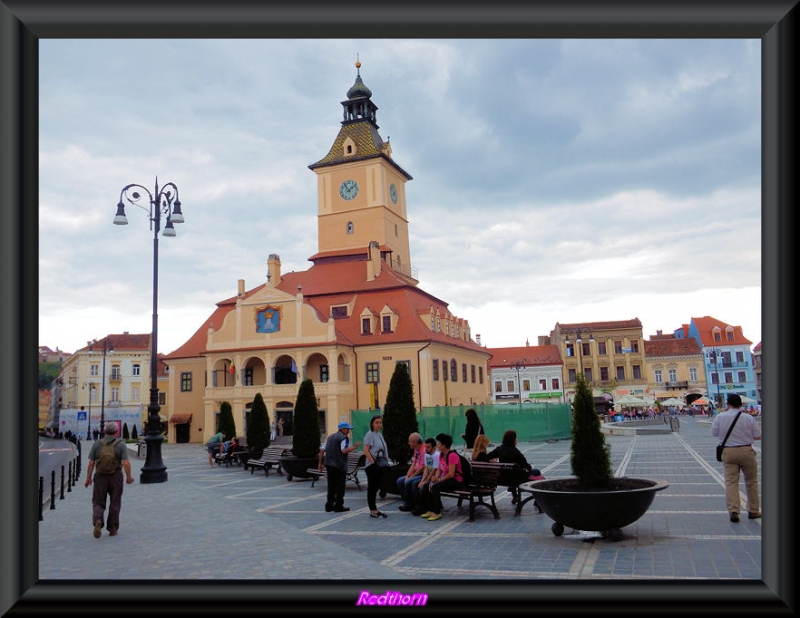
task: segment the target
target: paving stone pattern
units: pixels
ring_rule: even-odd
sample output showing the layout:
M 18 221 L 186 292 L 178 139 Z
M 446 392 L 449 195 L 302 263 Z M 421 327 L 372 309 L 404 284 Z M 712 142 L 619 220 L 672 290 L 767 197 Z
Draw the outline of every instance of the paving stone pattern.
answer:
M 761 579 L 761 521 L 743 517 L 739 524 L 730 523 L 726 512 L 722 466 L 714 458 L 716 439 L 711 437 L 708 420 L 681 417 L 681 432 L 661 435 L 608 436 L 615 474 L 666 480 L 670 486 L 657 494 L 651 507 L 641 519 L 623 529 L 624 538 L 617 543 L 592 532 L 568 531 L 558 538 L 551 533 L 552 520 L 527 504 L 520 517 L 515 517 L 510 494 L 500 488 L 495 496 L 502 518 L 496 521 L 486 509 L 476 509 L 476 522 L 468 522 L 468 506 L 457 507 L 454 499 L 445 499 L 443 517 L 434 523 L 397 510 L 398 496 L 389 494 L 377 504 L 390 517 L 372 520 L 368 515 L 365 476 L 360 491 L 349 482 L 344 504 L 352 509 L 345 513 L 324 513 L 326 481 L 288 480 L 283 475 L 244 471 L 241 467 L 209 466 L 205 448 L 199 444 L 163 445 L 163 457 L 169 480 L 165 483 L 140 485 L 138 472 L 145 461 L 131 457 L 136 483 L 125 486 L 119 535 L 93 539 L 91 521 L 91 492 L 81 482 L 39 522 L 39 576 L 41 580 L 128 579 L 156 578 L 168 580 L 225 579 L 407 580 L 532 579 L 587 580 L 680 580 Z M 548 478 L 570 476 L 568 439 L 550 443 L 526 443 L 518 445 L 529 461 Z M 741 484 L 743 512 L 746 502 Z

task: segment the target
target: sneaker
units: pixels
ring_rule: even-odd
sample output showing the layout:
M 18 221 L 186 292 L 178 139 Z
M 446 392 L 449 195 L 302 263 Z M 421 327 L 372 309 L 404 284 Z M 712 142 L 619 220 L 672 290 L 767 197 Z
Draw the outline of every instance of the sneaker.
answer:
M 429 511 L 419 515 L 423 518 L 427 518 L 426 519 L 433 515 L 433 513 Z
M 380 511 L 375 512 L 377 513 L 370 513 L 370 517 L 373 518 L 387 518 L 388 516 L 384 513 Z
M 333 511 L 334 512 L 345 512 L 350 511 L 350 508 L 348 507 L 342 507 L 338 508 L 334 508 Z
M 749 512 L 748 514 L 748 518 L 751 519 L 757 519 L 762 517 L 762 516 L 761 512 Z
M 118 530 L 113 530 L 109 532 L 109 536 L 116 536 L 118 534 Z
M 740 522 L 739 521 L 739 514 L 735 512 L 731 512 L 729 516 L 731 522 L 736 523 Z
M 428 517 L 428 521 L 434 521 L 438 520 L 442 518 L 442 514 L 440 513 L 436 514 L 433 514 Z
M 412 511 L 412 507 L 404 505 L 402 505 L 398 507 L 398 509 L 399 511 L 408 512 Z
M 94 538 L 98 539 L 101 537 L 102 531 L 102 527 L 103 525 L 101 521 L 96 521 L 94 524 L 93 530 L 93 534 Z

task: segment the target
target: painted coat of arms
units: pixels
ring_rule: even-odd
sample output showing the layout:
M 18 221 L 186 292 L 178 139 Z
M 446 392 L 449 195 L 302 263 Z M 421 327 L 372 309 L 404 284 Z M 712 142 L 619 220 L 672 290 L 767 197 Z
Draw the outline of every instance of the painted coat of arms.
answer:
M 278 332 L 280 329 L 281 313 L 282 308 L 268 306 L 256 310 L 256 332 L 263 333 L 267 333 Z

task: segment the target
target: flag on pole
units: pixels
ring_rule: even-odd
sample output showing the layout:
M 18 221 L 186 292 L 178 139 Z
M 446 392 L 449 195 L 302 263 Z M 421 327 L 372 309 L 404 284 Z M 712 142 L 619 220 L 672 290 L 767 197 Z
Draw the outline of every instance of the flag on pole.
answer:
M 233 361 L 232 361 L 229 367 L 229 372 L 232 376 L 234 373 L 235 369 Z

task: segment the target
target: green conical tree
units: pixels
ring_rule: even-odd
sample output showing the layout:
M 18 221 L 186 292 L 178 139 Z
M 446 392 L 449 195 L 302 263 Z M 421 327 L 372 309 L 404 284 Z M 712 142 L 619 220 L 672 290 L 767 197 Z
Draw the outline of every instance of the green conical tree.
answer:
M 219 431 L 224 432 L 227 440 L 236 435 L 236 427 L 232 411 L 232 407 L 230 403 L 226 401 L 223 401 L 220 406 L 219 423 Z
M 305 458 L 316 457 L 319 452 L 321 440 L 319 421 L 319 412 L 313 383 L 311 379 L 305 379 L 300 384 L 294 410 L 292 430 L 293 434 L 292 453 L 297 457 Z
M 127 423 L 123 423 L 123 428 L 122 435 L 123 439 L 127 441 L 130 437 L 129 431 Z
M 250 412 L 247 425 L 246 436 L 248 449 L 255 451 L 261 451 L 270 445 L 269 418 L 267 408 L 261 393 L 256 393 Z
M 408 444 L 408 438 L 411 433 L 418 431 L 419 427 L 414 399 L 413 384 L 406 363 L 397 363 L 391 379 L 383 411 L 383 434 L 391 457 L 402 464 L 407 463 L 412 455 L 412 451 Z
M 599 489 L 608 486 L 613 476 L 611 468 L 610 447 L 601 431 L 600 419 L 595 409 L 593 394 L 583 375 L 578 372 L 576 384 L 576 394 L 573 403 L 573 412 L 571 430 L 572 435 L 570 464 L 573 475 L 577 477 L 582 489 Z
M 131 433 L 131 439 L 135 441 L 139 440 L 138 439 L 138 435 L 136 426 L 134 423 Z

